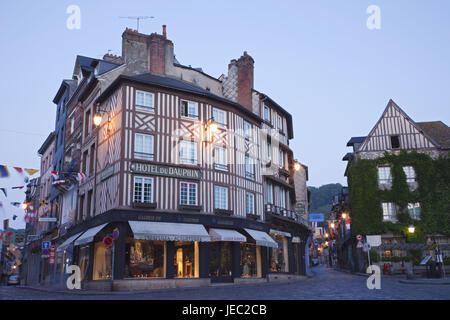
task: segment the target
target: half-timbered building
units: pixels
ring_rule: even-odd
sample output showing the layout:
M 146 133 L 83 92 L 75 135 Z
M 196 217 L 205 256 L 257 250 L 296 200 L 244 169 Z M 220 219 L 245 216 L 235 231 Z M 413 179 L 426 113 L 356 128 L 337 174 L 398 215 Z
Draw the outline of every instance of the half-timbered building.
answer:
M 85 286 L 121 289 L 200 285 L 206 285 L 212 282 L 241 282 L 264 281 L 268 278 L 293 278 L 305 274 L 305 245 L 310 231 L 308 225 L 295 210 L 294 157 L 288 141 L 293 138 L 292 116 L 268 96 L 253 89 L 253 59 L 245 52 L 239 59 L 230 61 L 227 76 L 212 77 L 199 68 L 184 66 L 175 59 L 173 44 L 167 37 L 163 26 L 163 34 L 147 35 L 128 29 L 122 35 L 122 57 L 106 55 L 103 60 L 78 57 L 74 74 L 83 67 L 78 88 L 69 102 L 66 130 L 66 147 L 67 163 L 79 161 L 70 167 L 67 191 L 72 190 L 70 205 L 64 206 L 64 230 L 57 241 L 59 255 L 70 256 L 71 263 L 79 265 Z M 83 178 L 76 182 L 71 172 L 81 172 Z
M 445 172 L 435 172 L 433 161 L 448 158 L 450 147 L 450 128 L 441 121 L 416 122 L 409 117 L 394 101 L 390 100 L 380 118 L 367 136 L 352 137 L 346 145 L 354 149 L 344 156 L 343 160 L 348 162 L 345 174 L 349 182 L 349 197 L 345 204 L 344 209 L 334 213 L 334 217 L 339 219 L 342 214 L 350 214 L 352 226 L 357 224 L 359 229 L 371 230 L 381 236 L 381 244 L 375 248 L 380 258 L 403 257 L 411 254 L 412 250 L 423 250 L 423 254 L 428 254 L 434 257 L 437 244 L 447 255 L 450 251 L 450 238 L 441 232 L 431 231 L 430 225 L 446 224 L 449 220 L 447 210 L 430 199 L 449 196 L 445 189 L 435 189 L 433 184 L 421 185 L 419 180 L 425 181 L 431 177 L 445 176 Z M 365 168 L 364 177 L 359 177 L 351 170 L 359 161 L 374 160 Z M 421 232 L 421 238 L 414 238 L 414 233 Z M 351 254 L 346 253 L 346 261 L 350 261 Z M 353 238 L 353 248 L 356 253 L 356 243 Z M 367 190 L 355 190 L 364 186 Z M 361 199 L 367 199 L 367 203 L 363 204 Z M 368 222 L 373 225 L 364 227 Z M 362 266 L 352 265 L 355 269 Z M 363 215 L 366 220 L 362 223 Z M 419 155 L 430 156 L 425 158 Z M 433 230 L 443 229 L 438 227 Z

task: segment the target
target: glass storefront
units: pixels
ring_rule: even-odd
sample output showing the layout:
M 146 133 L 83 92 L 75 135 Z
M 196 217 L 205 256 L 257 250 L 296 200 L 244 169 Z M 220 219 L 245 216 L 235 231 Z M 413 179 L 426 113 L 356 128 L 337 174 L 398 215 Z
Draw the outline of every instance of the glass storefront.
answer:
M 84 246 L 79 248 L 78 266 L 80 267 L 81 278 L 82 282 L 83 280 L 87 280 L 87 275 L 89 267 L 89 246 Z
M 215 242 L 211 243 L 210 250 L 210 255 L 209 272 L 211 277 L 231 277 L 232 273 L 232 244 L 229 242 Z
M 104 280 L 111 279 L 112 273 L 112 251 L 111 247 L 106 247 L 103 242 L 96 242 L 94 245 L 94 255 L 93 276 L 93 280 Z
M 174 243 L 175 247 L 174 262 L 174 278 L 186 278 L 199 277 L 199 251 L 198 242 L 184 242 L 180 241 Z
M 165 277 L 165 242 L 161 241 L 141 240 L 129 239 L 126 241 L 125 264 L 125 277 L 132 278 L 146 278 Z
M 242 272 L 241 277 L 245 278 L 254 277 L 261 277 L 261 273 L 258 266 L 260 263 L 260 258 L 259 249 L 256 245 L 247 243 L 245 244 L 241 244 L 241 260 Z
M 269 272 L 288 272 L 287 267 L 288 269 L 287 248 L 287 241 L 286 237 L 271 233 L 272 238 L 277 242 L 279 248 L 270 248 L 269 264 Z

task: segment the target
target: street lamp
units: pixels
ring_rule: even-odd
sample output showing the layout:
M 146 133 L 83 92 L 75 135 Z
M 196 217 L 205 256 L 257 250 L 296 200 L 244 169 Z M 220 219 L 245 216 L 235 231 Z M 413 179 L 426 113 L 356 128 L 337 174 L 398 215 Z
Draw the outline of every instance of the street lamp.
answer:
M 408 228 L 408 232 L 411 234 L 413 234 L 415 231 L 415 227 L 412 225 L 411 224 Z
M 341 213 L 343 214 L 341 215 L 343 219 L 346 219 L 348 217 L 347 213 L 343 212 L 345 213 Z
M 296 170 L 297 172 L 300 171 L 302 166 L 301 165 L 299 162 L 295 162 L 294 165 L 295 172 Z
M 330 225 L 330 226 L 333 230 L 335 227 L 335 225 L 333 221 Z
M 205 142 L 209 142 L 206 133 L 209 131 L 211 139 L 211 143 L 213 140 L 215 132 L 217 132 L 219 127 L 218 125 L 214 120 L 214 118 L 209 118 L 211 119 L 208 119 L 204 126 L 205 132 Z
M 105 114 L 105 113 L 109 115 L 108 116 L 107 123 L 108 121 L 107 130 L 109 133 L 110 129 L 111 119 L 108 110 L 101 109 L 99 108 L 99 104 L 97 104 L 96 107 L 97 111 L 93 118 L 93 122 L 96 127 L 99 127 L 101 123 L 102 119 L 102 113 Z

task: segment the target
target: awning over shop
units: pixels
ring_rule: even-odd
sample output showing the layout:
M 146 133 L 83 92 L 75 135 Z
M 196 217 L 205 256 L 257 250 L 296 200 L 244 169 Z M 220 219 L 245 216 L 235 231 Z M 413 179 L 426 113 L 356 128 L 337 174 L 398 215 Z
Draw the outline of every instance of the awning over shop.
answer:
M 242 242 L 246 242 L 247 240 L 245 236 L 234 230 L 220 229 L 212 228 L 209 230 L 209 234 L 211 238 L 211 241 L 223 241 Z
M 128 221 L 133 233 L 135 239 L 146 240 L 176 241 L 191 241 L 210 242 L 211 240 L 209 235 L 204 226 L 199 224 L 172 223 L 162 222 L 132 221 Z
M 80 232 L 70 237 L 64 241 L 61 245 L 57 247 L 56 252 L 60 252 L 66 249 L 69 245 L 73 243 L 73 241 L 79 237 L 83 232 Z
M 266 233 L 264 232 L 245 228 L 244 230 L 248 233 L 249 233 L 251 237 L 255 240 L 257 245 L 275 248 L 278 248 L 278 244 Z
M 292 243 L 300 243 L 301 242 L 300 237 L 296 237 L 296 236 L 292 238 Z
M 271 233 L 282 236 L 288 237 L 292 237 L 292 235 L 290 233 L 277 230 L 273 229 L 270 229 L 270 233 Z
M 107 224 L 107 223 L 100 225 L 93 228 L 89 229 L 76 240 L 75 243 L 76 246 L 83 245 L 92 242 L 96 234 L 104 228 Z

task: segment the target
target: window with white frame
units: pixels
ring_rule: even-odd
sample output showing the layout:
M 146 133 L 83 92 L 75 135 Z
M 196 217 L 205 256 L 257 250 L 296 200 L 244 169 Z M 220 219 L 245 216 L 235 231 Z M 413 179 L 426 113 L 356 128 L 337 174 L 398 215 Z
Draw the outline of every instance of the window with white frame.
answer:
M 267 185 L 267 203 L 272 204 L 273 204 L 273 187 L 272 183 L 269 182 Z
M 397 215 L 395 203 L 389 202 L 382 202 L 383 220 L 384 221 L 390 221 L 395 222 L 396 220 L 396 215 Z
M 134 202 L 147 203 L 152 203 L 153 201 L 153 178 L 138 177 L 134 177 Z
M 282 208 L 286 208 L 286 193 L 284 189 L 282 188 L 280 188 L 280 207 Z
M 214 164 L 215 168 L 222 170 L 227 170 L 227 162 L 226 147 L 220 146 L 215 146 L 214 153 Z
M 382 167 L 378 167 L 378 181 L 379 185 L 390 184 L 392 184 L 392 179 L 391 168 L 388 166 L 380 166 Z
M 154 94 L 152 93 L 140 91 L 136 91 L 136 108 L 148 111 L 150 111 L 154 112 Z
M 181 113 L 181 116 L 186 117 L 198 119 L 198 104 L 195 102 L 182 100 L 181 103 L 180 109 Z
M 245 177 L 249 179 L 253 179 L 255 178 L 253 160 L 247 154 L 245 157 Z
M 412 183 L 416 181 L 416 176 L 414 168 L 411 166 L 405 166 L 404 165 L 403 170 L 406 176 L 406 182 L 408 183 Z
M 266 106 L 264 106 L 264 120 L 268 121 L 269 123 L 270 121 L 270 111 L 268 107 Z
M 198 150 L 197 146 L 197 142 L 193 141 L 189 141 L 183 140 L 180 143 L 180 159 L 182 164 L 197 164 L 197 150 Z
M 214 205 L 215 209 L 229 210 L 228 209 L 228 189 L 227 187 L 219 186 L 215 186 L 214 189 Z
M 142 134 L 136 133 L 135 136 L 135 145 L 134 156 L 136 159 L 153 160 L 154 160 L 154 137 L 151 135 Z
M 246 195 L 246 214 L 255 214 L 255 204 L 254 197 L 255 197 L 253 193 L 249 192 L 247 192 Z
M 282 131 L 283 127 L 282 126 L 282 117 L 279 115 L 277 115 L 277 129 L 281 131 Z
M 198 204 L 197 195 L 198 197 L 198 185 L 197 183 L 187 182 L 180 182 L 180 204 L 183 205 L 192 205 L 194 206 Z
M 245 139 L 250 140 L 251 140 L 252 136 L 252 128 L 251 124 L 244 120 L 244 126 L 243 124 L 244 129 L 244 133 Z
M 222 110 L 214 108 L 213 109 L 213 118 L 215 122 L 222 126 L 226 126 L 227 125 L 226 112 Z
M 421 210 L 420 203 L 408 203 L 408 209 L 409 215 L 411 218 L 416 220 L 420 220 L 421 214 Z
M 280 168 L 284 168 L 284 152 L 281 150 L 279 150 L 279 164 Z

